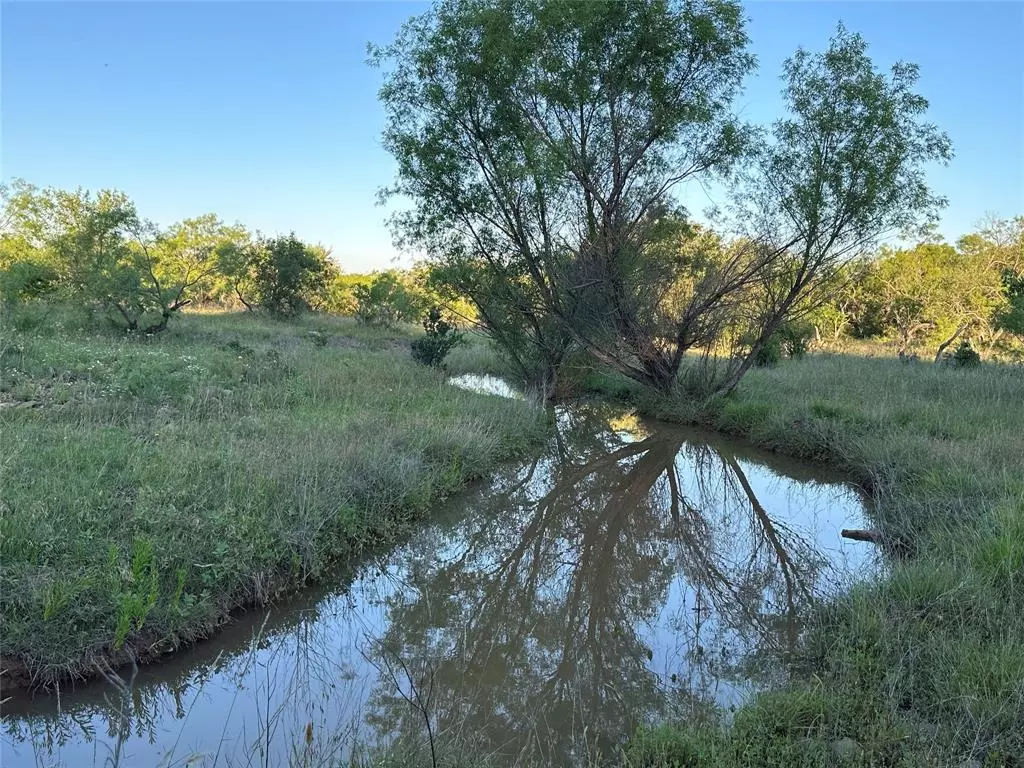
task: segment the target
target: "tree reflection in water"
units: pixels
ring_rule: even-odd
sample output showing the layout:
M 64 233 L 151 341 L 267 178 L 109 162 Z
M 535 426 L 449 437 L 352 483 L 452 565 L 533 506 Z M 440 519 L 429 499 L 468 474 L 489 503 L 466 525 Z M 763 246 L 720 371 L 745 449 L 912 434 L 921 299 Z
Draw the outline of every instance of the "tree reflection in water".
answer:
M 738 703 L 757 685 L 771 684 L 783 671 L 811 600 L 846 581 L 846 568 L 822 543 L 839 546 L 843 515 L 860 512 L 860 500 L 845 485 L 820 483 L 807 470 L 711 435 L 637 419 L 597 404 L 558 411 L 556 435 L 542 458 L 508 470 L 454 502 L 440 521 L 426 527 L 378 565 L 369 564 L 341 595 L 305 594 L 265 627 L 236 628 L 161 666 L 143 669 L 136 685 L 31 706 L 4 720 L 9 738 L 51 755 L 64 743 L 76 766 L 90 749 L 101 765 L 113 754 L 172 756 L 171 765 L 197 750 L 206 757 L 199 764 L 283 764 L 302 743 L 307 724 L 314 724 L 318 753 L 338 757 L 358 742 L 414 749 L 429 763 L 428 731 L 440 754 L 493 755 L 501 765 L 521 758 L 571 764 L 593 749 L 606 753 L 641 722 L 666 717 L 689 717 Z M 4 765 L 18 765 L 20 757 L 4 754 Z
M 747 680 L 775 673 L 798 637 L 799 619 L 816 593 L 820 595 L 829 562 L 811 541 L 771 514 L 759 500 L 733 445 L 662 425 L 649 432 L 637 419 L 603 419 L 599 408 L 560 413 L 554 451 L 476 492 L 459 527 L 434 530 L 406 551 L 409 586 L 389 599 L 389 626 L 373 647 L 376 654 L 402 659 L 431 685 L 433 717 L 438 736 L 473 752 L 566 759 L 583 745 L 607 751 L 611 745 L 605 737 L 629 734 L 642 720 L 672 714 L 689 716 L 711 705 L 736 703 Z M 376 689 L 368 719 L 379 732 L 403 734 L 412 741 L 423 736 L 422 716 L 391 684 Z M 675 658 L 653 659 L 666 634 L 674 637 Z

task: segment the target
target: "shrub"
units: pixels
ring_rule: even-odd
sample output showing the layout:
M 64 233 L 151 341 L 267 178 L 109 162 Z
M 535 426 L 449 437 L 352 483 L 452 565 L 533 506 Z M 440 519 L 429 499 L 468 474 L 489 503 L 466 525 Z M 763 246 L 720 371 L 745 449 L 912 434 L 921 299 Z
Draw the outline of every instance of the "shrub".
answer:
M 457 345 L 463 342 L 463 335 L 443 315 L 441 309 L 435 306 L 428 311 L 423 321 L 425 335 L 412 341 L 412 356 L 419 363 L 435 367 L 440 366 L 447 354 Z
M 270 239 L 262 238 L 250 246 L 233 252 L 230 259 L 222 259 L 221 269 L 230 276 L 236 294 L 249 311 L 257 307 L 277 316 L 291 316 L 319 306 L 329 281 L 336 270 L 324 249 L 304 243 L 293 234 Z
M 979 354 L 971 345 L 968 341 L 963 340 L 954 352 L 946 354 L 946 362 L 954 367 L 963 368 L 977 367 L 982 362 Z
M 307 333 L 307 337 L 315 346 L 324 347 L 330 342 L 330 335 L 318 330 L 312 330 Z
M 788 357 L 793 359 L 803 357 L 806 353 L 814 333 L 813 325 L 806 322 L 791 322 L 785 322 L 778 332 L 782 348 Z
M 762 348 L 755 354 L 754 362 L 757 367 L 771 367 L 787 357 L 793 359 L 803 357 L 807 351 L 814 332 L 811 323 L 787 321 L 771 334 Z
M 57 288 L 58 274 L 54 269 L 47 265 L 32 261 L 17 261 L 0 271 L 0 299 L 8 303 L 13 303 L 25 300 L 42 298 L 53 292 Z
M 394 272 L 388 271 L 375 275 L 369 282 L 357 285 L 352 290 L 356 305 L 355 315 L 358 322 L 369 325 L 390 326 L 400 322 L 412 322 L 424 309 L 423 296 L 411 285 Z

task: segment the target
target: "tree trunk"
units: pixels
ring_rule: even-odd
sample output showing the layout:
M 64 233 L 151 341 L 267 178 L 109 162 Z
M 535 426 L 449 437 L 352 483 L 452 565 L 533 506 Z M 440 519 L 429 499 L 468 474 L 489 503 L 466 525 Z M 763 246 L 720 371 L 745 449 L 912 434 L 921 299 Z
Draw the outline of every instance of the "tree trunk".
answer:
M 985 357 L 989 359 L 992 355 L 996 345 L 1003 335 L 1003 329 L 998 329 L 993 334 L 990 340 L 986 346 L 986 352 Z
M 753 365 L 756 357 L 766 345 L 770 337 L 782 324 L 784 316 L 780 315 L 776 320 L 770 323 L 762 332 L 738 367 L 722 386 L 715 391 L 713 395 L 727 395 L 732 392 Z
M 668 359 L 661 353 L 656 356 L 641 363 L 647 379 L 644 383 L 665 394 L 670 393 L 674 386 L 680 364 Z
M 137 329 L 138 318 L 133 317 L 121 304 L 115 302 L 114 305 L 126 323 L 126 330 L 129 332 L 135 332 Z
M 945 350 L 967 329 L 969 323 L 962 323 L 950 337 L 940 344 L 937 351 L 934 359 L 934 363 L 939 363 Z
M 253 306 L 248 303 L 244 298 L 242 293 L 237 286 L 238 285 L 233 285 L 234 292 L 239 300 L 244 306 L 247 312 L 253 312 Z
M 546 363 L 543 370 L 539 374 L 532 382 L 528 382 L 527 387 L 529 394 L 536 398 L 541 405 L 545 406 L 550 404 L 554 400 L 558 382 L 558 366 L 550 363 Z
M 162 313 L 160 321 L 145 328 L 143 332 L 148 335 L 159 333 L 165 330 L 169 321 L 170 313 L 166 310 Z

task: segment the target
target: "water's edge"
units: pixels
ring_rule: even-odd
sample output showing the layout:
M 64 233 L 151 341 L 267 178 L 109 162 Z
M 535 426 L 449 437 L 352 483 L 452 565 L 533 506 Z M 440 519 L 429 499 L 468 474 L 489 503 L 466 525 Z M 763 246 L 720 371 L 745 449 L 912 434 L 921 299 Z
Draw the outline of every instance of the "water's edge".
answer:
M 839 475 L 714 433 L 643 419 L 607 403 L 580 403 L 559 410 L 551 443 L 539 457 L 512 463 L 487 480 L 474 483 L 412 532 L 407 541 L 343 568 L 335 578 L 297 592 L 269 610 L 244 611 L 210 638 L 144 666 L 116 692 L 107 682 L 93 682 L 52 695 L 17 694 L 4 705 L 4 765 L 19 765 L 39 749 L 77 766 L 98 744 L 156 762 L 185 754 L 220 756 L 227 733 L 235 755 L 252 731 L 271 727 L 276 735 L 261 748 L 283 755 L 313 729 L 347 755 L 359 745 L 392 744 L 418 735 L 423 720 L 408 716 L 416 681 L 430 680 L 431 713 L 443 733 L 458 726 L 484 748 L 570 757 L 579 723 L 587 723 L 595 743 L 606 746 L 641 722 L 697 708 L 739 706 L 754 690 L 779 683 L 779 659 L 799 640 L 802 618 L 812 603 L 869 574 L 870 547 L 843 542 L 839 530 L 862 519 L 866 500 Z

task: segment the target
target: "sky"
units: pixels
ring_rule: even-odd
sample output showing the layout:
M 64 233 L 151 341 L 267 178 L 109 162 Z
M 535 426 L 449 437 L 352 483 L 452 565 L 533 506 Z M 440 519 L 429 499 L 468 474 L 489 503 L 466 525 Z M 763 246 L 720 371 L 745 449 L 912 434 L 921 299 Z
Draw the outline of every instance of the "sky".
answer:
M 365 0 L 361 2 L 209 2 L 1 0 L 0 5 L 0 179 L 22 178 L 41 186 L 122 189 L 134 199 L 141 214 L 163 225 L 208 211 L 268 234 L 295 232 L 300 238 L 329 246 L 344 272 L 363 272 L 409 261 L 395 251 L 375 192 L 392 181 L 395 165 L 380 143 L 384 117 L 376 97 L 382 74 L 366 65 L 366 44 L 390 42 L 402 21 L 428 8 L 424 3 Z M 929 118 L 949 133 L 957 156 L 948 167 L 930 171 L 932 187 L 950 200 L 939 229 L 950 241 L 973 228 L 987 214 L 1024 215 L 1024 2 L 851 2 L 766 0 L 746 4 L 752 49 L 760 64 L 736 104 L 744 119 L 764 123 L 781 116 L 780 75 L 782 61 L 798 47 L 823 50 L 838 21 L 867 38 L 870 56 L 882 67 L 901 59 L 921 65 L 920 91 L 931 103 Z M 694 213 L 716 201 L 697 186 L 683 191 L 682 200 Z

